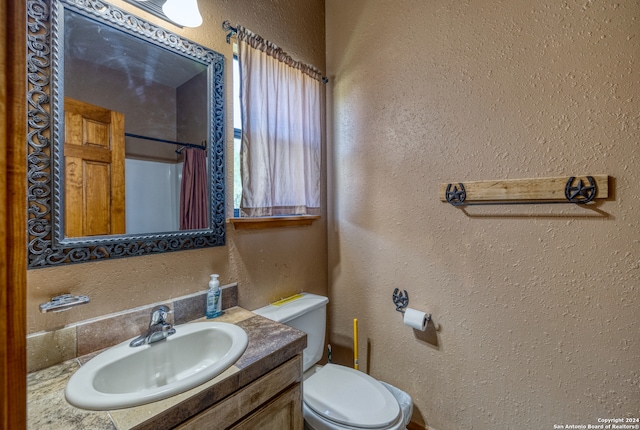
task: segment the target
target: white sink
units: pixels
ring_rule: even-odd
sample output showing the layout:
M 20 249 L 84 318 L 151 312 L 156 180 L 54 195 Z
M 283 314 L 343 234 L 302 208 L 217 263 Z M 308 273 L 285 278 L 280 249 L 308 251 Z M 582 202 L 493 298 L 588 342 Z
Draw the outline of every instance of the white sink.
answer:
M 107 350 L 93 358 L 83 366 L 70 378 L 65 391 L 66 398 L 69 403 L 79 408 L 93 410 L 109 410 L 137 406 L 170 397 L 195 387 L 215 377 L 234 364 L 244 352 L 248 343 L 247 333 L 241 328 L 232 324 L 220 322 L 200 322 L 175 326 L 176 333 L 164 340 L 151 344 L 131 348 L 128 340 Z

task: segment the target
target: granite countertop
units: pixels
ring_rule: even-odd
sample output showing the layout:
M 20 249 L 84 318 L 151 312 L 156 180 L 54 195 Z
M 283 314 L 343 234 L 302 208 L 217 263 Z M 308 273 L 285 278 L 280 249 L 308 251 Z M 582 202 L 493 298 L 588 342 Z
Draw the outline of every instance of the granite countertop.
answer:
M 118 429 L 167 429 L 172 428 L 209 407 L 272 370 L 298 354 L 306 347 L 306 334 L 290 327 L 275 322 L 238 307 L 226 310 L 216 321 L 233 323 L 241 327 L 247 332 L 249 339 L 247 349 L 235 364 L 215 378 L 184 393 L 156 402 L 131 408 L 108 411 L 87 411 L 74 407 L 65 401 L 64 390 L 68 380 L 73 373 L 97 354 L 92 354 L 58 364 L 27 375 L 27 389 L 28 429 L 51 430 Z

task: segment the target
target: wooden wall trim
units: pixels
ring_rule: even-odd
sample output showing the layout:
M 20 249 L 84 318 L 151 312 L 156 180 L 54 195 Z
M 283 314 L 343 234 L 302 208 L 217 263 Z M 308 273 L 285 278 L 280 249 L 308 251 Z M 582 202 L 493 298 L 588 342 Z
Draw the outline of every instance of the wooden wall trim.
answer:
M 0 0 L 0 82 L 4 83 L 0 89 L 0 305 L 0 419 L 0 428 L 7 430 L 26 429 L 26 242 L 26 53 L 26 1 Z

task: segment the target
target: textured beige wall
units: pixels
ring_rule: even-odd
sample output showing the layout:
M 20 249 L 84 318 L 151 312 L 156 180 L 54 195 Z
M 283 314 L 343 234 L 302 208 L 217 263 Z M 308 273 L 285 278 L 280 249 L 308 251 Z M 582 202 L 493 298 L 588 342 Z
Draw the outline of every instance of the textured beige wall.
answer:
M 123 113 L 125 117 L 125 132 L 149 136 L 162 136 L 166 139 L 177 140 L 176 123 L 177 110 L 176 103 L 177 94 L 175 89 L 168 86 L 144 81 L 140 78 L 133 76 L 105 67 L 71 57 L 65 60 L 65 71 L 71 70 L 72 78 L 66 78 L 64 87 L 65 97 L 73 98 L 108 109 Z M 155 159 L 163 159 L 176 162 L 175 146 L 139 139 L 125 138 L 125 151 L 127 157 L 131 156 L 146 157 L 151 156 Z M 127 82 L 145 88 L 145 97 L 132 97 L 132 92 L 122 90 Z M 96 86 L 96 82 L 102 82 L 100 86 Z M 199 128 L 206 130 L 206 126 Z
M 327 0 L 326 14 L 329 123 L 329 225 L 330 339 L 343 362 L 350 356 L 351 318 L 360 318 L 360 362 L 370 373 L 411 393 L 415 403 L 414 420 L 439 430 L 488 429 L 552 429 L 554 424 L 597 424 L 597 418 L 638 417 L 640 409 L 640 158 L 640 2 L 632 1 L 483 0 L 479 1 Z M 438 201 L 438 183 L 453 181 L 578 175 L 607 173 L 614 178 L 614 198 L 592 209 L 564 205 L 473 207 L 465 211 Z M 409 290 L 410 306 L 431 312 L 443 328 L 420 339 L 402 323 L 390 300 L 393 287 Z
M 27 323 L 29 333 L 58 327 L 77 321 L 199 291 L 206 288 L 210 273 L 220 273 L 222 283 L 239 282 L 239 301 L 241 306 L 252 309 L 274 300 L 303 290 L 323 294 L 327 293 L 326 217 L 309 227 L 273 229 L 255 232 L 235 232 L 232 227 L 227 230 L 227 246 L 221 247 L 179 252 L 42 269 L 30 270 L 27 277 L 28 284 Z M 324 43 L 324 1 L 312 0 L 303 2 L 275 0 L 256 2 L 245 0 L 211 0 L 199 2 L 204 24 L 199 28 L 181 30 L 164 21 L 149 16 L 133 6 L 120 0 L 112 0 L 113 4 L 134 13 L 225 55 L 228 61 L 225 76 L 227 84 L 227 202 L 232 202 L 233 166 L 233 137 L 231 99 L 231 70 L 232 46 L 226 43 L 222 23 L 226 19 L 234 25 L 241 24 L 280 46 L 294 57 L 324 70 L 325 66 Z M 66 292 L 90 295 L 91 303 L 60 314 L 39 314 L 38 305 L 53 295 Z M 232 204 L 227 204 L 228 214 L 232 215 Z

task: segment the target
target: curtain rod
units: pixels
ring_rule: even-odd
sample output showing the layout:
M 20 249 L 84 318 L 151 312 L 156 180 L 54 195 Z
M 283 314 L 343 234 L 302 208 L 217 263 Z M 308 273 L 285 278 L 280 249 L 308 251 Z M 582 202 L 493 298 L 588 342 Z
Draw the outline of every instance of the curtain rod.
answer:
M 204 145 L 199 145 L 179 142 L 162 139 L 156 138 L 140 135 L 129 133 L 125 133 L 125 137 L 130 137 L 149 140 L 154 141 L 171 144 L 176 145 L 184 147 L 179 149 L 175 151 L 179 153 L 186 147 L 206 150 L 207 146 L 206 145 L 206 141 L 204 141 Z
M 227 43 L 230 44 L 230 38 L 237 35 L 237 27 L 232 27 L 228 20 L 225 20 L 222 24 L 222 26 L 223 30 L 227 31 L 226 40 Z M 321 81 L 326 85 L 329 81 L 328 77 L 322 76 Z
M 223 30 L 227 31 L 226 40 L 227 43 L 230 44 L 230 38 L 237 34 L 237 28 L 231 26 L 228 20 L 225 20 L 222 24 L 222 26 Z

